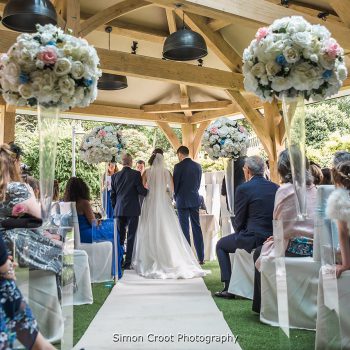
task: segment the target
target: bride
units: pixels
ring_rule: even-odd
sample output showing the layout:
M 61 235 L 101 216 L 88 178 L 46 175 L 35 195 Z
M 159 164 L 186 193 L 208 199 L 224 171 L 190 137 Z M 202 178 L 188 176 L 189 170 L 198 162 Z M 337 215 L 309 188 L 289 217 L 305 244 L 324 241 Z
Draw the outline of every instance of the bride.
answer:
M 172 206 L 171 199 L 173 191 L 173 181 L 171 173 L 165 167 L 163 153 L 162 149 L 155 149 L 149 162 L 151 167 L 144 172 L 143 179 L 144 185 L 150 190 L 143 203 L 143 204 L 133 252 L 133 266 L 137 273 L 147 278 L 162 279 L 192 278 L 204 276 L 207 273 L 201 269 L 188 243 L 183 234 L 177 217 L 175 211 Z

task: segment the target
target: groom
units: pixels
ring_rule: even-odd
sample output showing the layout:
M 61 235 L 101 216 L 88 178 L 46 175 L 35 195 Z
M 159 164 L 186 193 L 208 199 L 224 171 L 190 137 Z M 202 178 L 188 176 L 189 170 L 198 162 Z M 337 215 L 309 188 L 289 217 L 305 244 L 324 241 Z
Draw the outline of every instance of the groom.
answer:
M 201 166 L 189 157 L 189 149 L 182 145 L 177 151 L 177 155 L 180 162 L 174 166 L 174 193 L 180 224 L 185 237 L 190 245 L 189 221 L 190 219 L 197 256 L 200 264 L 204 264 L 204 247 L 202 231 L 200 226 L 199 215 L 200 199 L 198 191 L 200 187 L 202 173 Z
M 132 169 L 132 158 L 129 154 L 125 154 L 122 159 L 123 169 L 112 176 L 111 183 L 111 199 L 114 210 L 114 216 L 117 222 L 117 227 L 120 237 L 120 243 L 123 247 L 126 237 L 126 231 L 128 227 L 127 248 L 124 269 L 130 269 L 135 237 L 138 225 L 139 218 L 141 210 L 140 207 L 139 196 L 146 196 L 148 191 L 143 185 L 140 172 Z

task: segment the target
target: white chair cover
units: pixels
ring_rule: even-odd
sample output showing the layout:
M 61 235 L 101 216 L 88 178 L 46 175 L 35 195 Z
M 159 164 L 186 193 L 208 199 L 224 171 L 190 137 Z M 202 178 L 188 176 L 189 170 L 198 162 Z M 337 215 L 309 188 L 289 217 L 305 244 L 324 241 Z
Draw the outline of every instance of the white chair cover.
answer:
M 317 303 L 318 275 L 320 267 L 319 263 L 314 261 L 312 257 L 296 258 L 290 258 L 286 257 L 285 261 L 287 281 L 289 319 L 289 327 L 303 329 L 316 330 Z M 260 321 L 273 326 L 280 326 L 278 318 L 277 292 L 276 287 L 276 270 L 274 258 L 263 257 L 261 261 L 261 306 Z
M 64 202 L 60 203 L 61 214 L 72 212 L 72 216 L 74 231 L 74 237 L 75 249 L 84 250 L 88 255 L 89 259 L 89 265 L 92 284 L 93 283 L 103 282 L 111 280 L 112 254 L 113 246 L 111 242 L 107 241 L 103 242 L 85 243 L 80 243 L 80 234 L 78 216 L 77 214 L 75 202 Z
M 231 254 L 233 262 L 232 267 L 232 273 L 228 290 L 229 292 L 249 299 L 253 299 L 254 285 L 254 266 L 253 253 L 249 254 L 248 252 L 243 249 L 237 249 L 235 253 Z

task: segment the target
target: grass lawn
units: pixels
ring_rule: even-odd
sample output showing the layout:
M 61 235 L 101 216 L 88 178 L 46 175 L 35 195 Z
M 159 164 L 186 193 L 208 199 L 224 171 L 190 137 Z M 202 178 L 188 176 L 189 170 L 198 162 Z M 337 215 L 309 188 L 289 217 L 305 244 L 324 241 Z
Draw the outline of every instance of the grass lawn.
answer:
M 270 350 L 287 349 L 310 350 L 314 350 L 315 332 L 310 331 L 294 330 L 291 331 L 290 340 L 281 332 L 279 328 L 270 326 L 260 323 L 258 315 L 251 311 L 252 301 L 248 300 L 228 300 L 213 297 L 218 307 L 223 313 L 225 319 L 234 335 L 238 337 L 238 341 L 243 350 Z M 204 265 L 204 269 L 209 269 L 213 272 L 204 278 L 208 289 L 213 293 L 222 289 L 222 284 L 220 281 L 220 271 L 218 262 L 209 262 Z
M 78 342 L 101 307 L 108 296 L 112 288 L 106 287 L 106 283 L 99 283 L 97 284 L 92 284 L 92 288 L 94 303 L 90 305 L 74 306 L 74 346 Z

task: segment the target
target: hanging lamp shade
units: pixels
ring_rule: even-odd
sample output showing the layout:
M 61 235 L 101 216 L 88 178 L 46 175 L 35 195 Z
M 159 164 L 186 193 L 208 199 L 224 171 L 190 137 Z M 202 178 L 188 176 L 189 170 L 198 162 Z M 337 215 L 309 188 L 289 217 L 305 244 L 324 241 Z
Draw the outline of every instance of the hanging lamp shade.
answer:
M 103 73 L 99 80 L 98 81 L 98 89 L 101 90 L 119 90 L 124 89 L 128 87 L 127 78 L 126 76 L 116 75 L 107 73 Z
M 170 60 L 181 61 L 185 61 L 196 60 L 206 56 L 208 54 L 206 42 L 202 36 L 196 32 L 185 28 L 184 28 L 173 33 L 165 40 L 163 50 L 163 57 Z
M 2 23 L 4 26 L 14 31 L 31 33 L 36 32 L 36 24 L 46 25 L 47 24 L 57 25 L 57 15 L 54 7 L 50 0 L 9 0 L 4 9 Z

